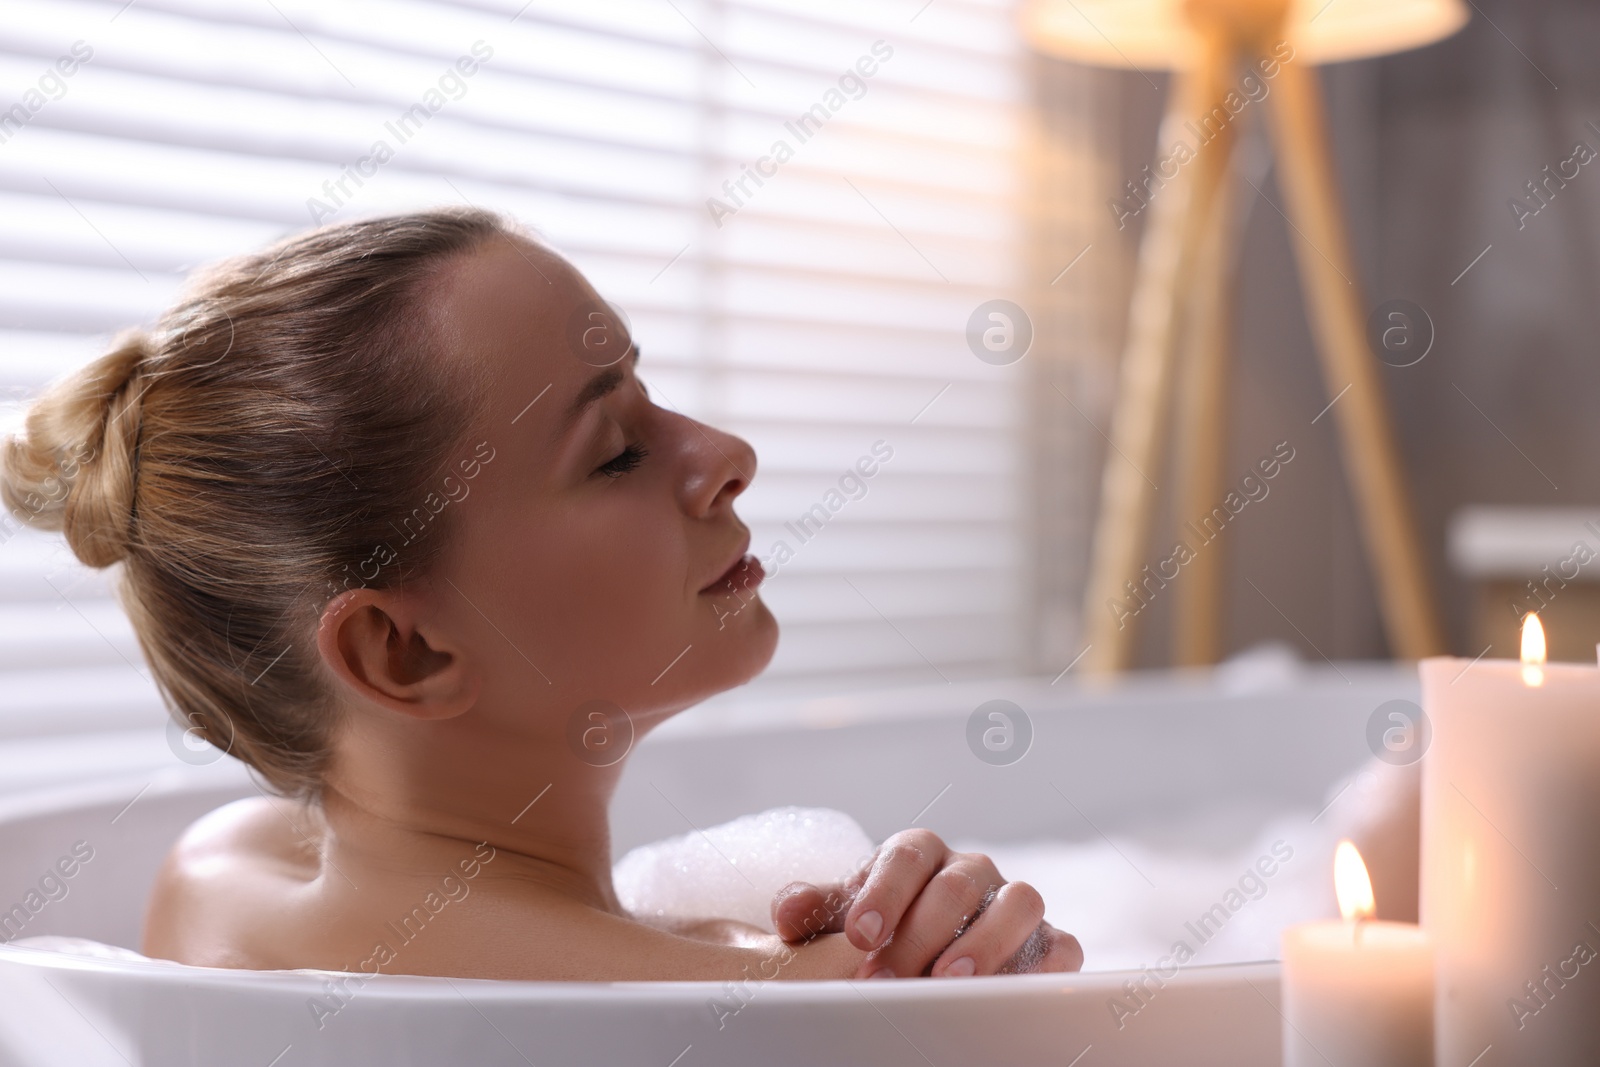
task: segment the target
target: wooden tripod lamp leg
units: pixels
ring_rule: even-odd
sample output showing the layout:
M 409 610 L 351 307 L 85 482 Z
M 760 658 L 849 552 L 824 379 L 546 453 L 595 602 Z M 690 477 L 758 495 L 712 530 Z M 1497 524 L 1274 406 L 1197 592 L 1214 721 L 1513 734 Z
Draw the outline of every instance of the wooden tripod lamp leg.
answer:
M 1221 649 L 1225 542 L 1200 543 L 1199 532 L 1223 498 L 1228 439 L 1225 406 L 1231 361 L 1231 308 L 1236 249 L 1239 236 L 1235 228 L 1235 198 L 1228 178 L 1237 132 L 1232 122 L 1221 129 L 1205 151 L 1216 153 L 1221 172 L 1217 189 L 1204 216 L 1204 229 L 1191 274 L 1191 289 L 1179 359 L 1175 462 L 1178 536 L 1193 552 L 1174 587 L 1174 662 L 1180 666 L 1201 666 L 1216 663 Z M 1198 531 L 1194 536 L 1182 528 L 1187 521 Z
M 1203 146 L 1154 196 L 1141 246 L 1111 432 L 1112 447 L 1107 454 L 1085 603 L 1086 669 L 1099 674 L 1126 669 L 1132 664 L 1136 631 L 1134 614 L 1142 602 L 1128 591 L 1142 580 L 1160 468 L 1180 286 L 1190 276 L 1204 216 L 1198 207 L 1209 203 L 1221 173 Z M 1219 44 L 1207 49 L 1195 68 L 1179 73 L 1158 137 L 1159 152 L 1193 140 L 1184 126 L 1209 110 L 1219 70 L 1228 66 L 1230 52 Z
M 1360 290 L 1342 219 L 1316 69 L 1296 60 L 1282 65 L 1270 102 L 1281 184 L 1296 233 L 1291 234 L 1330 399 L 1349 389 L 1332 409 L 1339 428 L 1343 460 L 1357 507 L 1391 649 L 1399 658 L 1416 659 L 1445 652 L 1445 643 L 1432 588 L 1431 571 L 1424 555 L 1374 357 L 1366 342 Z

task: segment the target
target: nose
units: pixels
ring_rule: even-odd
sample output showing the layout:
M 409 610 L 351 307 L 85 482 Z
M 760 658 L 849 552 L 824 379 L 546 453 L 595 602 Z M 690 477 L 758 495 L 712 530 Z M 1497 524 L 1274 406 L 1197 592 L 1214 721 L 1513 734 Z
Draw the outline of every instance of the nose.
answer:
M 682 484 L 685 511 L 696 518 L 710 516 L 730 507 L 733 500 L 747 488 L 755 473 L 757 465 L 756 453 L 744 439 L 681 415 L 682 452 L 686 460 L 686 476 Z

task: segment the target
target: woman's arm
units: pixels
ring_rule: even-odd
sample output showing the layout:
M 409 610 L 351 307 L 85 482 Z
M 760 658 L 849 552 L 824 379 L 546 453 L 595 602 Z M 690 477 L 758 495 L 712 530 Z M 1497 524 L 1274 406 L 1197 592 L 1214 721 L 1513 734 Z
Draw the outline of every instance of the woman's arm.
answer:
M 435 969 L 440 961 L 413 959 L 414 973 L 448 973 L 455 976 L 590 981 L 751 981 L 852 978 L 866 954 L 839 934 L 826 934 L 796 945 L 744 922 L 722 919 L 699 919 L 646 923 L 570 903 L 548 902 L 539 908 L 537 922 L 526 922 L 521 914 L 502 925 L 483 926 L 463 940 L 480 942 L 476 949 L 460 940 L 446 969 Z
M 558 930 L 563 947 L 550 944 L 530 953 L 528 945 L 499 964 L 512 969 L 484 976 L 576 980 L 704 980 L 743 983 L 776 980 L 854 979 L 886 971 L 885 977 L 988 975 L 1031 971 L 1058 972 L 1080 970 L 1084 956 L 1077 939 L 1043 921 L 1043 900 L 1030 884 L 1003 880 L 987 855 L 953 852 L 930 830 L 910 830 L 889 838 L 864 868 L 844 883 L 822 887 L 792 882 L 772 902 L 777 935 L 737 920 L 717 918 L 643 920 L 600 912 L 571 902 L 547 901 L 538 925 L 546 938 Z M 876 910 L 883 921 L 869 938 L 858 920 Z M 964 957 L 972 961 L 972 970 L 950 966 Z

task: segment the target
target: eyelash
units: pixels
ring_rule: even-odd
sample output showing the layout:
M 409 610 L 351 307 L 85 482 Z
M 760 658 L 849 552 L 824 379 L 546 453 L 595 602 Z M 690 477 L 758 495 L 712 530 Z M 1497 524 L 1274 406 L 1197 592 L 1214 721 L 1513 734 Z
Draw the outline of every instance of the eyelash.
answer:
M 639 444 L 628 444 L 618 455 L 598 468 L 597 472 L 613 479 L 636 469 L 648 454 L 648 448 Z

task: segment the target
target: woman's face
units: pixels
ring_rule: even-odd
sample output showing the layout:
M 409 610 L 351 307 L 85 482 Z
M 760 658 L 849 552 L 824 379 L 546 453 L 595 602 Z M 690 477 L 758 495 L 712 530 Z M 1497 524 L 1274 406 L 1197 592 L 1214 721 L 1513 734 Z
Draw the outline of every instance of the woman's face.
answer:
M 495 727 L 548 737 L 559 731 L 570 743 L 593 721 L 594 700 L 620 707 L 638 731 L 699 700 L 748 680 L 766 666 L 777 644 L 777 622 L 755 593 L 760 564 L 745 565 L 750 535 L 732 507 L 756 471 L 756 456 L 746 441 L 678 414 L 665 397 L 652 397 L 637 376 L 638 349 L 585 279 L 554 253 L 519 239 L 493 239 L 443 272 L 429 304 L 450 356 L 487 363 L 495 385 L 463 454 L 480 460 L 465 497 L 452 503 L 456 534 L 429 586 L 431 599 L 477 669 L 479 714 L 501 717 Z

